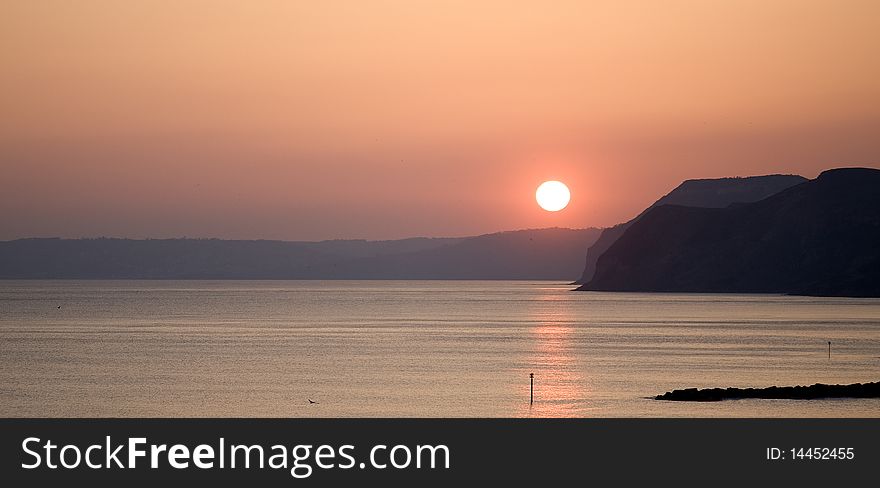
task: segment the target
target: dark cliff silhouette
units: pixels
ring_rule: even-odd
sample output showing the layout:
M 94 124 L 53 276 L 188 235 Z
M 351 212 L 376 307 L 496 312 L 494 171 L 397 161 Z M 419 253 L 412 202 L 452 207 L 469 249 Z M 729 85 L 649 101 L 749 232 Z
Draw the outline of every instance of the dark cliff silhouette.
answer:
M 595 243 L 587 249 L 585 269 L 576 284 L 588 283 L 594 276 L 598 259 L 635 222 L 651 209 L 663 205 L 679 205 L 692 207 L 723 208 L 735 203 L 745 203 L 758 201 L 797 184 L 807 181 L 804 177 L 796 175 L 768 175 L 752 177 L 686 180 L 668 194 L 662 197 L 630 221 L 605 229 Z
M 859 168 L 828 170 L 817 178 L 790 188 L 758 202 L 721 208 L 700 208 L 671 205 L 658 206 L 648 211 L 636 222 L 599 258 L 594 278 L 578 290 L 669 292 L 779 293 L 824 296 L 880 296 L 880 170 Z
M 488 279 L 544 279 L 569 281 L 582 260 L 582 250 L 598 237 L 599 229 L 554 229 L 516 231 L 463 238 L 420 238 L 386 241 L 340 240 L 315 242 L 251 241 L 208 239 L 24 239 L 0 242 L 0 279 Z

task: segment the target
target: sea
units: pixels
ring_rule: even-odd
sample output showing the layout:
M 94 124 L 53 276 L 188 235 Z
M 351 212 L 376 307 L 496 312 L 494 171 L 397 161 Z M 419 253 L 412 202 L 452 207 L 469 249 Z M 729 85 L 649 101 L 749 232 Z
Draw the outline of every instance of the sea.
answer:
M 731 400 L 705 403 L 660 401 L 652 398 L 675 388 L 759 387 L 880 381 L 880 299 L 830 298 L 766 295 L 573 292 L 569 283 L 517 281 L 0 281 L 0 417 L 880 417 L 880 399 L 774 400 Z

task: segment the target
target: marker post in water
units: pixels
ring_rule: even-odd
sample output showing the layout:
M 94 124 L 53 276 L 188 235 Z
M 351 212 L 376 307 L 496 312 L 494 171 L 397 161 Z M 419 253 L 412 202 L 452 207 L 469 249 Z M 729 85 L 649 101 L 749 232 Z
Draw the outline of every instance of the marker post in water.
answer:
M 831 357 L 831 341 L 828 341 L 828 358 L 830 361 Z
M 533 394 L 534 378 L 534 374 L 530 372 L 530 405 L 534 404 L 533 403 Z

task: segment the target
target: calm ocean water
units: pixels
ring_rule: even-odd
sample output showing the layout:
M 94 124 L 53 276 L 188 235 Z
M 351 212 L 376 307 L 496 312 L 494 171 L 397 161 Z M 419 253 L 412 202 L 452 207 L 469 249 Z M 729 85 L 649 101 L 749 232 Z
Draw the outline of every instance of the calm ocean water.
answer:
M 747 387 L 880 381 L 880 300 L 743 295 L 572 293 L 569 285 L 546 282 L 466 282 L 310 281 L 297 282 L 43 281 L 0 281 L 0 416 L 263 416 L 298 417 L 377 416 L 450 416 L 483 417 L 558 416 L 672 417 L 683 416 L 805 417 L 880 416 L 880 400 L 744 400 L 709 403 L 660 402 L 647 398 L 680 387 Z M 535 373 L 535 404 L 529 407 L 529 373 Z M 832 341 L 832 359 L 827 356 L 827 341 Z

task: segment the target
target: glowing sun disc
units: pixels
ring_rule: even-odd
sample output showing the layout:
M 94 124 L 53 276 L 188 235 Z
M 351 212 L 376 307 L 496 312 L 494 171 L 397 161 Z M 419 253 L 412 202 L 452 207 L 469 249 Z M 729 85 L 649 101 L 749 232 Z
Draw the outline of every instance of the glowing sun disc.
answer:
M 564 183 L 557 181 L 546 181 L 537 188 L 535 195 L 536 200 L 540 207 L 547 211 L 554 212 L 564 209 L 568 204 L 570 200 L 570 192 L 568 188 Z

